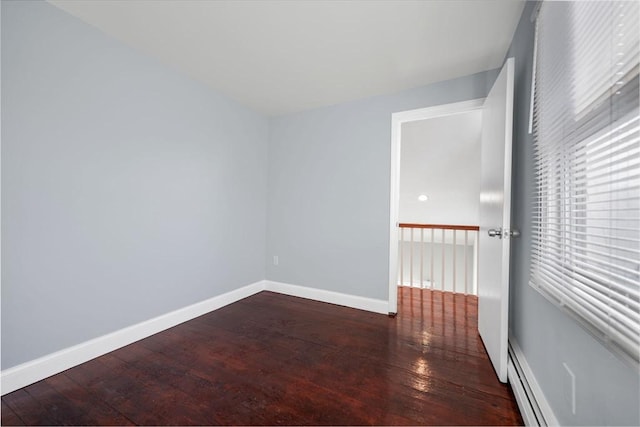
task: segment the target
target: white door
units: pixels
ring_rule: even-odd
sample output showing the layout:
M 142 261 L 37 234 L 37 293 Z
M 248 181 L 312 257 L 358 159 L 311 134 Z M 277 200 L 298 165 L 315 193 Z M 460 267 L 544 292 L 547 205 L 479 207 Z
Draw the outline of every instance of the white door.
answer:
M 514 71 L 514 58 L 508 58 L 484 103 L 481 148 L 481 185 L 479 227 L 478 302 L 478 329 L 485 347 L 500 381 L 507 382 L 508 305 L 509 297 L 509 263 L 511 228 L 510 220 L 511 198 L 511 169 Z

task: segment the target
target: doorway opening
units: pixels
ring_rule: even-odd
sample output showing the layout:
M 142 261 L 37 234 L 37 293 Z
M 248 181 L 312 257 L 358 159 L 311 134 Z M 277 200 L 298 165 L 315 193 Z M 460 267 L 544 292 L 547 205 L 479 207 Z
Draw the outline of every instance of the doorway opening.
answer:
M 477 261 L 479 180 L 481 123 L 484 98 L 397 113 L 392 115 L 392 133 L 390 207 L 389 313 L 398 313 L 398 285 L 474 294 L 477 288 L 476 271 Z
M 519 232 L 513 229 L 511 223 L 511 175 L 513 116 L 514 71 L 514 58 L 507 58 L 486 98 L 392 114 L 392 136 L 390 202 L 389 313 L 398 313 L 398 253 L 400 191 L 401 153 L 403 125 L 419 120 L 430 119 L 464 113 L 478 109 L 482 110 L 480 153 L 478 160 L 481 169 L 480 178 L 478 239 L 478 266 L 477 329 L 500 382 L 507 382 L 508 350 L 509 277 L 510 251 L 510 238 L 519 236 Z

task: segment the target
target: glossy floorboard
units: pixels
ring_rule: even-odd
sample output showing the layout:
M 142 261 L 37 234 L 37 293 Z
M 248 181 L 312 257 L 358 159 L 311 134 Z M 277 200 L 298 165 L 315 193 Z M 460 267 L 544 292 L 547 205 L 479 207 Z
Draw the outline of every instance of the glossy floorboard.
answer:
M 477 299 L 463 295 L 407 288 L 399 288 L 399 315 L 394 318 L 348 308 L 267 292 L 263 292 L 108 354 L 2 397 L 2 425 L 212 425 L 521 425 L 522 421 L 509 386 L 498 383 L 477 333 Z

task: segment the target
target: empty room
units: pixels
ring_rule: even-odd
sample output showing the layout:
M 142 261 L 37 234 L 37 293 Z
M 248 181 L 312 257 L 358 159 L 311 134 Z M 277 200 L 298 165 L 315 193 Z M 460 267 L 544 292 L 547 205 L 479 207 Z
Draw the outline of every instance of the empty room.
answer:
M 640 2 L 630 1 L 406 0 L 0 0 L 1 74 L 1 236 L 0 377 L 2 425 L 640 425 Z

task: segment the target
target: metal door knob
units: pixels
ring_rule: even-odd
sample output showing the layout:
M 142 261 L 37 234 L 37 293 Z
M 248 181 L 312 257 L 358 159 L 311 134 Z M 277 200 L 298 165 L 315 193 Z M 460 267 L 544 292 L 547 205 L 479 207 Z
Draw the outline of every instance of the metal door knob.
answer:
M 491 237 L 497 237 L 501 239 L 504 238 L 502 237 L 507 238 L 511 237 L 511 238 L 520 236 L 520 232 L 519 231 L 514 229 L 510 230 L 508 229 L 504 230 L 501 228 L 497 228 L 499 229 L 489 229 L 487 234 Z
M 502 236 L 502 229 L 489 229 L 488 231 L 488 235 L 491 237 L 496 237 L 501 238 Z

